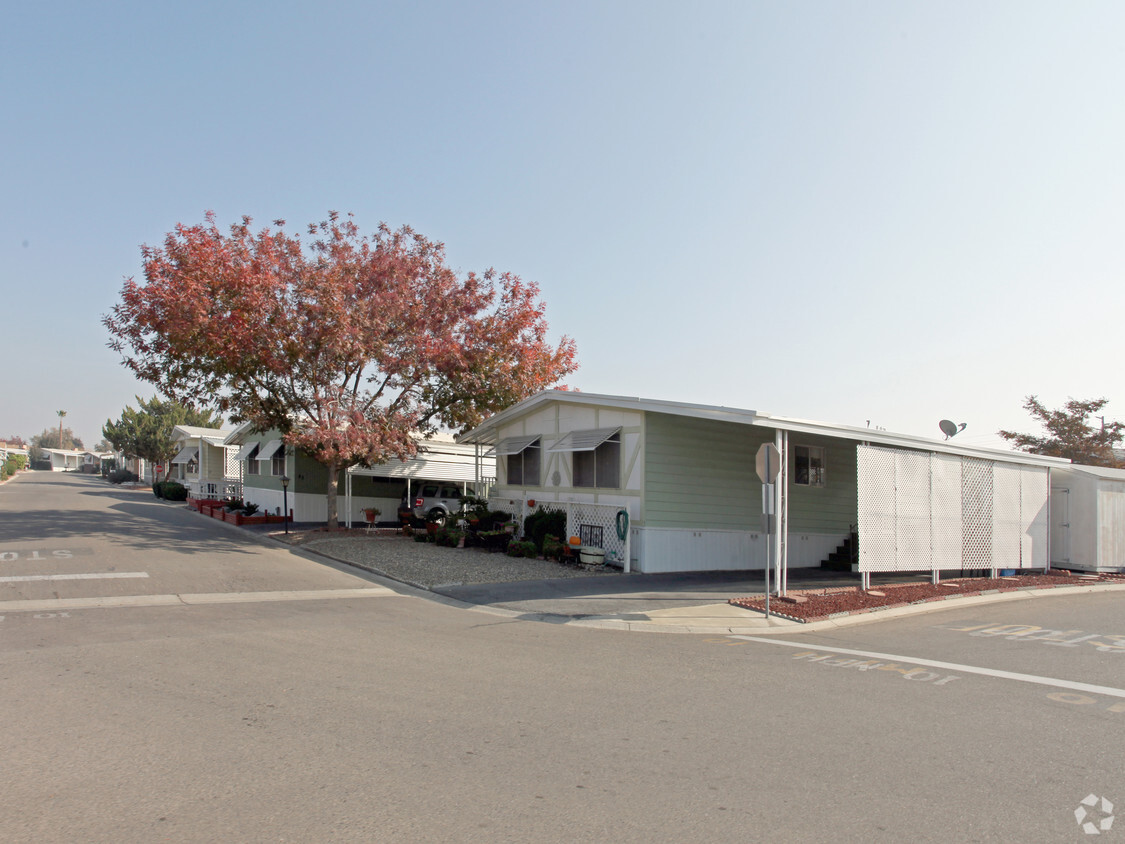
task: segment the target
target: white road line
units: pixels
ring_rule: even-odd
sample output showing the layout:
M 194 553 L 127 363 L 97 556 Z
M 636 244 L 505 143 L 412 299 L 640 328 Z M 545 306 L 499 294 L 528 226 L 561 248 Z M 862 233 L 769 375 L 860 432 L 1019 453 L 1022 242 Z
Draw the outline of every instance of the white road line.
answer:
M 0 577 L 0 582 L 21 582 L 44 581 L 79 580 L 133 578 L 149 578 L 148 572 L 107 572 L 105 573 L 87 573 L 43 575 L 9 576 Z
M 140 607 L 201 605 L 208 604 L 243 603 L 382 597 L 394 597 L 400 594 L 385 587 L 367 587 L 351 589 L 314 590 L 238 593 L 198 593 L 52 599 L 34 599 L 0 602 L 0 612 L 48 612 L 65 610 Z
M 743 635 L 735 635 L 730 638 L 809 650 L 815 650 L 855 656 L 904 662 L 916 665 L 940 668 L 944 670 L 974 674 L 1102 695 L 1125 698 L 1125 689 L 1121 689 L 1039 676 L 913 657 L 799 643 L 768 638 Z

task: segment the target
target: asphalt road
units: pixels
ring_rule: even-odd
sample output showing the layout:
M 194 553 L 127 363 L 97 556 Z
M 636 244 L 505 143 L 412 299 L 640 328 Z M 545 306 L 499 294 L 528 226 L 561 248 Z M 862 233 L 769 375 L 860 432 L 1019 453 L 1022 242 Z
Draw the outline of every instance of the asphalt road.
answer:
M 0 602 L 0 841 L 480 841 L 942 841 L 1113 841 L 1125 831 L 1107 822 L 1125 809 L 1125 676 L 1120 593 L 985 605 L 816 634 L 764 638 L 642 634 L 519 621 L 453 607 L 270 545 L 172 505 L 75 475 L 30 474 L 0 486 L 0 578 Z M 142 573 L 147 577 L 57 577 Z M 105 607 L 74 608 L 102 597 Z

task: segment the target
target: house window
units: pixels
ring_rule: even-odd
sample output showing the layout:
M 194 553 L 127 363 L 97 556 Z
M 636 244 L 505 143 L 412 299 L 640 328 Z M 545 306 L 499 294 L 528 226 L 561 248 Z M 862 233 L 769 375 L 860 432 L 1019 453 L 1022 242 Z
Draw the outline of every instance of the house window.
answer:
M 621 446 L 619 433 L 615 433 L 594 449 L 573 452 L 573 485 L 577 487 L 620 488 L 620 454 Z
M 521 486 L 538 486 L 540 482 L 540 446 L 538 438 L 518 452 L 507 455 L 507 484 Z
M 274 453 L 271 462 L 271 474 L 274 476 L 281 476 L 285 474 L 286 451 L 284 445 Z
M 793 484 L 820 487 L 825 487 L 825 447 L 807 446 L 797 445 L 794 449 L 795 462 Z
M 245 458 L 246 462 L 246 475 L 260 475 L 260 469 L 258 460 L 256 459 L 260 446 L 256 443 Z

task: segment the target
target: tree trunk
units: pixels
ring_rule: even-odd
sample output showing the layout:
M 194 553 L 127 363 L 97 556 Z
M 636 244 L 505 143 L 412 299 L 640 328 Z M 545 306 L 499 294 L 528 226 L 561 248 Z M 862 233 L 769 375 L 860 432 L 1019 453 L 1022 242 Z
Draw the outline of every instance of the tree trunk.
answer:
M 338 485 L 339 463 L 330 463 L 326 465 L 328 472 L 328 482 L 326 498 L 327 510 L 327 522 L 326 526 L 328 531 L 334 531 L 338 529 Z

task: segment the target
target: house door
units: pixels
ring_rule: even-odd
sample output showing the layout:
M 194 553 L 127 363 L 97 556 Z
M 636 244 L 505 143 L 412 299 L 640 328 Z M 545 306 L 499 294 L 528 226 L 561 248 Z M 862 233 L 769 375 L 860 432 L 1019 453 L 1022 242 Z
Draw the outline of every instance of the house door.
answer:
M 1070 490 L 1065 488 L 1055 488 L 1051 490 L 1050 505 L 1051 519 L 1050 528 L 1051 563 L 1070 564 L 1070 530 L 1069 497 Z

